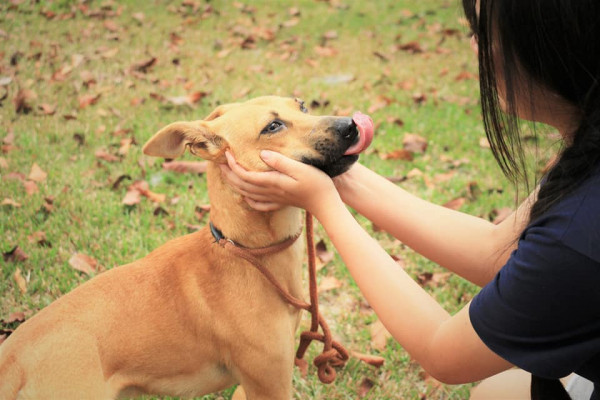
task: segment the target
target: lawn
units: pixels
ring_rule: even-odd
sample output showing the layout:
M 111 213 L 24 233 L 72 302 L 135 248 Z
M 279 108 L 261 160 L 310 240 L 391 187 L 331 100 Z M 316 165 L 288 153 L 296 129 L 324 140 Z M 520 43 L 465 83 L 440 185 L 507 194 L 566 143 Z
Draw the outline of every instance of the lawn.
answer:
M 469 47 L 468 31 L 458 0 L 300 0 L 226 1 L 222 0 L 146 1 L 45 1 L 13 0 L 0 3 L 0 203 L 1 265 L 0 336 L 60 296 L 98 273 L 141 257 L 169 239 L 195 230 L 207 223 L 205 178 L 199 173 L 177 173 L 163 168 L 162 161 L 143 156 L 140 148 L 151 135 L 172 121 L 204 118 L 216 105 L 268 94 L 302 97 L 313 114 L 349 115 L 357 109 L 372 116 L 376 124 L 375 140 L 360 161 L 413 193 L 431 201 L 494 221 L 515 205 L 516 192 L 499 171 L 484 138 L 479 105 L 476 60 Z M 319 273 L 321 309 L 337 339 L 352 351 L 385 358 L 383 366 L 374 367 L 353 357 L 331 386 L 320 383 L 312 366 L 305 378 L 296 370 L 294 378 L 295 399 L 467 399 L 469 386 L 446 386 L 429 377 L 398 344 L 381 332 L 377 317 L 366 303 L 319 226 L 316 240 L 324 245 Z M 473 298 L 477 288 L 426 260 L 357 215 L 365 228 L 452 314 Z M 128 195 L 134 182 L 148 184 L 147 196 Z M 203 398 L 207 399 L 231 399 L 233 389 Z M 546 154 L 538 154 L 536 168 L 545 165 Z M 307 358 L 311 361 L 320 347 L 313 344 Z M 310 325 L 306 315 L 301 328 Z M 532 132 L 528 144 L 537 142 Z

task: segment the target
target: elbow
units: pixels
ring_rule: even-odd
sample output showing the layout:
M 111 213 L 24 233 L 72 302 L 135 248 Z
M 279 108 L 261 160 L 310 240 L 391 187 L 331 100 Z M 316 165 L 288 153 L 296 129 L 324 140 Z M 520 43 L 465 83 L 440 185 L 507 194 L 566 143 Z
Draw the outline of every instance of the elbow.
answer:
M 434 365 L 423 366 L 426 372 L 432 377 L 438 381 L 444 384 L 453 385 L 464 384 L 474 382 L 466 376 L 465 377 L 464 371 L 459 371 L 459 369 L 440 360 L 442 362 L 437 362 L 431 363 Z

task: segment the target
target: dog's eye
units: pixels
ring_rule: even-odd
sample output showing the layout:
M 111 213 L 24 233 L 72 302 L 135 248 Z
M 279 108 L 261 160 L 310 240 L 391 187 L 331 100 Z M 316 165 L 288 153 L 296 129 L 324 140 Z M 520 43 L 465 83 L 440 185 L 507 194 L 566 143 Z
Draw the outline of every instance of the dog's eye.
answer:
M 279 131 L 285 127 L 284 123 L 278 120 L 275 120 L 271 122 L 261 131 L 261 134 L 271 134 L 275 133 Z

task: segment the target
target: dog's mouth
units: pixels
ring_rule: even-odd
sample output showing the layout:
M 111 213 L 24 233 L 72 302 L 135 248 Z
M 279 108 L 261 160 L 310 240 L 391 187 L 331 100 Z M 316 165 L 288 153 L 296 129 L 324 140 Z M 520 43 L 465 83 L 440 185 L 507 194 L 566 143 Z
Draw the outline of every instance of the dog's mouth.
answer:
M 372 119 L 367 115 L 357 112 L 353 115 L 352 120 L 353 124 L 356 126 L 358 133 L 355 140 L 354 144 L 349 147 L 345 152 L 344 155 L 351 155 L 358 154 L 364 151 L 371 143 L 373 139 L 374 131 L 374 125 Z
M 315 147 L 322 157 L 320 158 L 314 158 L 304 157 L 301 161 L 320 169 L 331 177 L 334 177 L 347 171 L 358 159 L 360 153 L 367 149 L 372 141 L 374 132 L 373 122 L 371 118 L 364 114 L 357 112 L 353 116 L 347 127 L 341 132 L 335 132 L 336 140 L 327 139 L 317 142 Z

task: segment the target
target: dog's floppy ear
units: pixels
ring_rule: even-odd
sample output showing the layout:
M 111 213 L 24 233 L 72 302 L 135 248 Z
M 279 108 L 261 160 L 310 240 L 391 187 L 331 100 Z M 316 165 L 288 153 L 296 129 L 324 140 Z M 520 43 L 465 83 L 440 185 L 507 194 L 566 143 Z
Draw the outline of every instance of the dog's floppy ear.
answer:
M 194 121 L 192 122 L 178 122 L 172 123 L 162 129 L 157 133 L 144 145 L 143 150 L 144 154 L 157 157 L 172 159 L 182 155 L 185 151 L 186 147 L 189 147 L 191 153 L 208 160 L 215 160 L 223 156 L 227 146 L 225 139 L 211 132 L 205 124 L 201 121 Z

